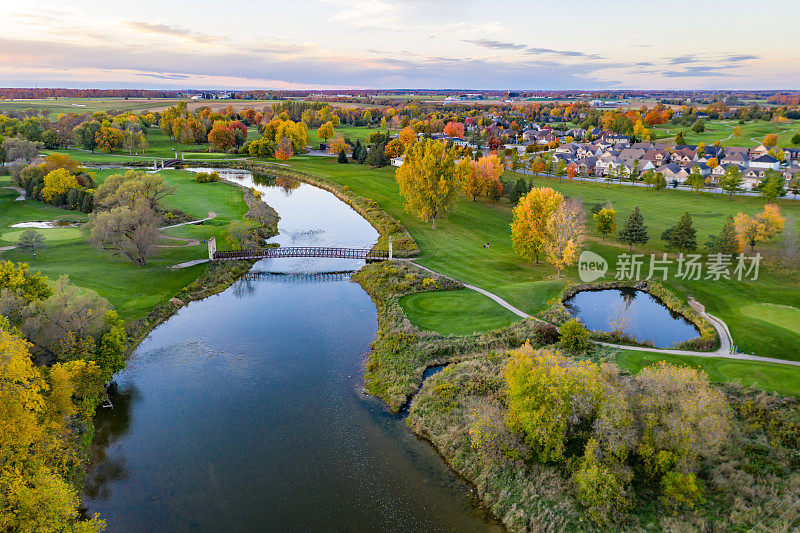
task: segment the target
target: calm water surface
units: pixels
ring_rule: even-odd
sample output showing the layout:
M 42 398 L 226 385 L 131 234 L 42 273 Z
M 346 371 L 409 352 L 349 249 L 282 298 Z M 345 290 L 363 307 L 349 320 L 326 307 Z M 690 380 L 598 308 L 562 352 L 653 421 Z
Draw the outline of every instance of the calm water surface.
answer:
M 480 531 L 501 530 L 476 503 L 466 485 L 454 476 L 430 446 L 412 436 L 400 416 L 389 415 L 378 400 L 362 394 L 362 358 L 377 330 L 376 309 L 367 294 L 345 276 L 306 275 L 310 272 L 336 271 L 361 266 L 356 261 L 272 259 L 258 262 L 252 271 L 289 274 L 250 276 L 221 294 L 190 304 L 156 330 L 137 348 L 126 369 L 115 377 L 119 389 L 111 396 L 115 407 L 98 413 L 93 464 L 89 472 L 83 502 L 90 512 L 100 512 L 110 531 Z M 329 193 L 304 185 L 296 188 L 256 185 L 281 215 L 279 243 L 286 244 L 371 246 L 378 237 L 371 225 Z
M 579 292 L 564 303 L 572 315 L 579 319 L 590 330 L 610 332 L 616 330 L 621 316 L 626 324 L 624 332 L 640 341 L 651 341 L 656 347 L 671 348 L 676 343 L 685 341 L 697 337 L 699 333 L 695 326 L 680 315 L 669 310 L 657 299 L 645 292 L 633 289 L 607 289 L 609 290 L 586 291 Z

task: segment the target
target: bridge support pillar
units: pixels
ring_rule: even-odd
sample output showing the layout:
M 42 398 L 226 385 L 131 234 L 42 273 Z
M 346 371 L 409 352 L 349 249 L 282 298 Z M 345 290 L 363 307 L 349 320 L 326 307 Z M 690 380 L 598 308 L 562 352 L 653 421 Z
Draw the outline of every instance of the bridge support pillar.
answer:
M 212 237 L 208 240 L 208 245 L 209 261 L 213 261 L 214 259 L 214 255 L 216 252 L 216 244 L 215 239 L 216 238 Z
M 393 250 L 392 239 L 391 234 L 388 238 L 388 242 L 389 252 L 388 259 L 391 260 L 393 259 Z

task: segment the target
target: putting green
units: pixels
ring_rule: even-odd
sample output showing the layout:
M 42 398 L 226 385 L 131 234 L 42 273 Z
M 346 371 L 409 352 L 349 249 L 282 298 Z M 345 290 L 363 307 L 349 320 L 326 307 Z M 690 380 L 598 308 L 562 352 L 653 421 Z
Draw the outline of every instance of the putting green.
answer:
M 47 241 L 66 241 L 79 239 L 83 237 L 82 229 L 73 227 L 66 227 L 62 228 L 36 229 Z M 5 232 L 0 235 L 0 239 L 6 242 L 16 243 L 21 233 L 27 229 L 22 228 L 15 229 Z
M 504 327 L 520 319 L 518 317 L 484 295 L 468 289 L 461 290 L 418 293 L 405 296 L 400 299 L 400 303 L 409 319 L 413 323 L 419 328 L 438 332 L 442 334 L 466 335 L 476 331 L 484 331 Z
M 794 307 L 765 303 L 756 303 L 742 306 L 739 311 L 746 316 L 767 322 L 800 334 L 800 309 Z

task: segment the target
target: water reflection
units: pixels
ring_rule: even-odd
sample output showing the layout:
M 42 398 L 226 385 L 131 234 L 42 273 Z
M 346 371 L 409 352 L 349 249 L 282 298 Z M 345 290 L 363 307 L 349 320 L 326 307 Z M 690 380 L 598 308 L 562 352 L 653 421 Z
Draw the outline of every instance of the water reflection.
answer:
M 83 500 L 90 513 L 99 512 L 109 524 L 109 531 L 480 531 L 501 529 L 473 499 L 468 487 L 449 470 L 431 447 L 413 436 L 399 417 L 389 415 L 380 400 L 360 393 L 363 386 L 362 358 L 377 332 L 376 310 L 368 295 L 343 272 L 363 265 L 363 261 L 276 259 L 260 261 L 243 279 L 223 293 L 192 303 L 154 330 L 136 350 L 126 369 L 116 376 L 120 391 L 112 395 L 113 408 L 98 412 L 92 464 Z M 325 242 L 370 247 L 378 234 L 350 209 L 327 192 L 296 187 L 287 198 L 285 189 L 256 184 L 248 177 L 240 175 L 281 206 L 278 210 L 288 231 L 323 229 Z M 285 242 L 284 232 L 275 239 Z
M 699 333 L 695 326 L 681 315 L 670 310 L 648 293 L 631 288 L 579 292 L 565 302 L 566 308 L 590 330 L 610 332 L 621 332 L 629 335 L 641 342 L 650 340 L 656 347 L 667 348 L 672 347 L 676 344 L 697 337 Z

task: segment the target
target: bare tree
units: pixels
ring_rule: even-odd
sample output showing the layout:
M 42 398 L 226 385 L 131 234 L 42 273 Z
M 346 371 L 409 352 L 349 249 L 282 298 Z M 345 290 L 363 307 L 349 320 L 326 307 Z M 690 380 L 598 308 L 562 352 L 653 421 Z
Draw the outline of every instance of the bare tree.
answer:
M 107 211 L 97 212 L 91 220 L 90 240 L 98 249 L 108 250 L 141 266 L 145 264 L 148 257 L 152 252 L 159 237 L 158 224 L 159 218 L 145 200 L 138 200 L 133 207 L 119 206 Z

